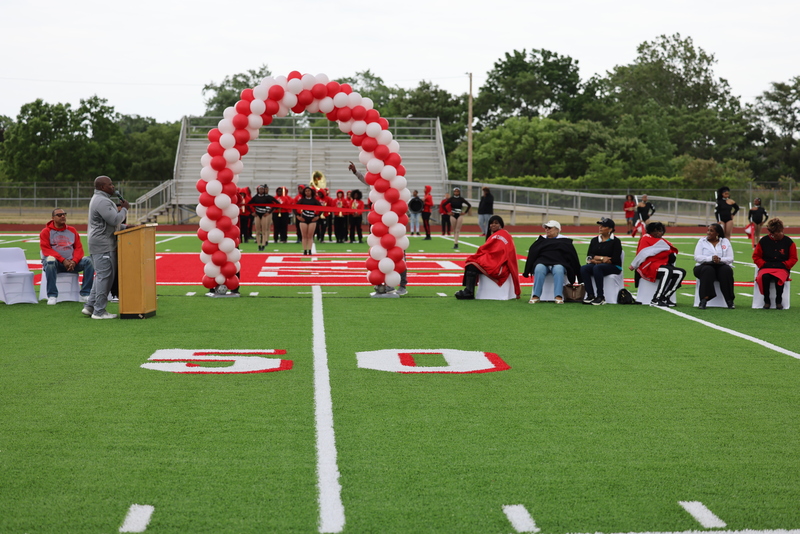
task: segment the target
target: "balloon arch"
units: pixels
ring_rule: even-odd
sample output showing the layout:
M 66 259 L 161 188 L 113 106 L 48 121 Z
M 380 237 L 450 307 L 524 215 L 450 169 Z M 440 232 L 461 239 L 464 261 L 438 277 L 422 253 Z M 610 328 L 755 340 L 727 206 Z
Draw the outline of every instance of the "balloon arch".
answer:
M 224 285 L 231 290 L 238 289 L 241 253 L 239 249 L 240 233 L 237 226 L 239 211 L 236 200 L 238 178 L 244 167 L 242 157 L 248 153 L 248 142 L 259 137 L 259 128 L 270 124 L 275 116 L 284 118 L 290 110 L 296 112 L 324 113 L 329 120 L 337 122 L 341 131 L 350 135 L 352 144 L 360 148 L 359 161 L 366 166 L 365 182 L 370 186 L 369 198 L 373 205 L 367 219 L 371 227 L 367 241 L 370 246 L 369 257 L 366 261 L 368 283 L 373 285 L 386 284 L 394 287 L 400 283 L 400 273 L 405 270 L 404 253 L 410 242 L 406 236 L 408 190 L 398 144 L 389 130 L 389 122 L 374 109 L 371 99 L 361 96 L 348 85 L 332 81 L 324 74 L 312 75 L 293 71 L 287 76 L 265 77 L 257 87 L 242 91 L 241 98 L 235 106 L 227 108 L 217 126 L 208 133 L 209 146 L 201 159 L 202 169 L 196 187 L 200 194 L 197 213 L 200 218 L 198 236 L 203 243 L 200 257 L 204 264 L 203 285 L 208 288 Z

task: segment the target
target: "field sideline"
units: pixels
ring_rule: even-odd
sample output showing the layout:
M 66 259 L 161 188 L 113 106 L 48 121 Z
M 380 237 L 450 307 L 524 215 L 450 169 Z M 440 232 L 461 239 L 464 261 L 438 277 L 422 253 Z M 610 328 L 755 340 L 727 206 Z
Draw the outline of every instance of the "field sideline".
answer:
M 0 306 L 4 334 L 0 347 L 0 532 L 278 532 L 671 533 L 704 531 L 800 534 L 800 339 L 797 304 L 784 311 L 750 310 L 753 270 L 747 240 L 735 238 L 737 310 L 691 308 L 694 285 L 682 287 L 674 310 L 641 306 L 527 305 L 528 287 L 519 301 L 458 301 L 451 296 L 461 281 L 457 269 L 482 240 L 473 234 L 463 237 L 459 252 L 448 239 L 412 240 L 408 256 L 429 256 L 440 264 L 409 275 L 409 295 L 398 299 L 369 299 L 369 285 L 314 284 L 312 273 L 291 285 L 272 284 L 273 275 L 245 283 L 241 298 L 207 299 L 200 284 L 159 284 L 157 317 L 141 321 L 92 321 L 81 317 L 79 303 Z M 368 246 L 323 244 L 307 270 L 320 276 L 326 262 L 356 261 Z M 157 253 L 167 256 L 197 251 L 200 242 L 194 236 L 158 234 Z M 39 245 L 27 235 L 2 233 L 0 246 L 22 246 L 34 269 Z M 298 254 L 300 245 L 267 246 L 267 256 L 244 244 L 245 257 L 264 265 L 270 257 Z M 698 236 L 667 236 L 682 252 L 679 262 L 691 274 L 691 253 Z M 414 284 L 413 278 L 452 273 L 439 285 Z M 521 257 L 536 236 L 513 234 Z M 582 258 L 591 235 L 579 235 L 575 243 Z M 636 241 L 624 238 L 627 261 L 632 258 Z

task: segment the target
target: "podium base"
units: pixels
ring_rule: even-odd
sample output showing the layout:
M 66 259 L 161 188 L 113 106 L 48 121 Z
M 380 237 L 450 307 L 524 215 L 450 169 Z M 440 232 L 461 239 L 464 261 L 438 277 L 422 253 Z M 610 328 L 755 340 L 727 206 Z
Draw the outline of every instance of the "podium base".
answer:
M 128 313 L 126 314 L 120 313 L 119 316 L 120 319 L 145 319 L 153 317 L 156 315 L 156 311 L 154 310 L 149 312 L 143 313 Z

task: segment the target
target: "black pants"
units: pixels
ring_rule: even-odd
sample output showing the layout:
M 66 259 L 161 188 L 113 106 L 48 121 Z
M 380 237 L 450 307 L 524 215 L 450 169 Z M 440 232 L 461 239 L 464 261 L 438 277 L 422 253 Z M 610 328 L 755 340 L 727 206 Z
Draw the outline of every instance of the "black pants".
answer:
M 660 266 L 657 272 L 656 281 L 658 285 L 653 297 L 655 301 L 662 299 L 670 300 L 680 286 L 686 274 L 686 271 L 671 264 L 667 264 Z
M 449 235 L 451 232 L 451 219 L 449 214 L 442 214 L 441 217 L 442 235 Z
M 421 214 L 426 237 L 431 237 L 430 225 L 430 221 L 431 213 L 429 212 L 424 212 L 424 210 Z
M 273 214 L 273 222 L 274 240 L 276 243 L 281 242 L 286 242 L 288 229 L 289 215 L 285 213 L 279 214 Z
M 358 235 L 358 241 L 361 242 L 363 238 L 362 229 L 362 218 L 361 214 L 356 215 L 350 215 L 349 236 L 351 242 L 355 242 L 356 232 Z
M 719 282 L 720 287 L 723 297 L 727 301 L 732 301 L 735 299 L 734 290 L 734 279 L 732 267 L 723 263 L 704 263 L 694 267 L 694 274 L 699 285 L 699 298 L 709 300 L 716 297 L 716 292 L 714 286 L 715 281 Z
M 346 240 L 347 236 L 347 218 L 344 216 L 334 216 L 333 220 L 334 230 L 335 235 L 337 243 L 342 243 Z

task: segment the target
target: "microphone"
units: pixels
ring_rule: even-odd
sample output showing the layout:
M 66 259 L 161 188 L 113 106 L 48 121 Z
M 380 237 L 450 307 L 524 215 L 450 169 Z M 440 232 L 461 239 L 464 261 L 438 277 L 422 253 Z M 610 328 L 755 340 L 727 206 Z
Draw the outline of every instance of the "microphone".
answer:
M 120 202 L 125 202 L 125 200 L 122 196 L 120 192 L 117 190 L 116 192 L 115 190 L 115 195 L 119 198 Z

